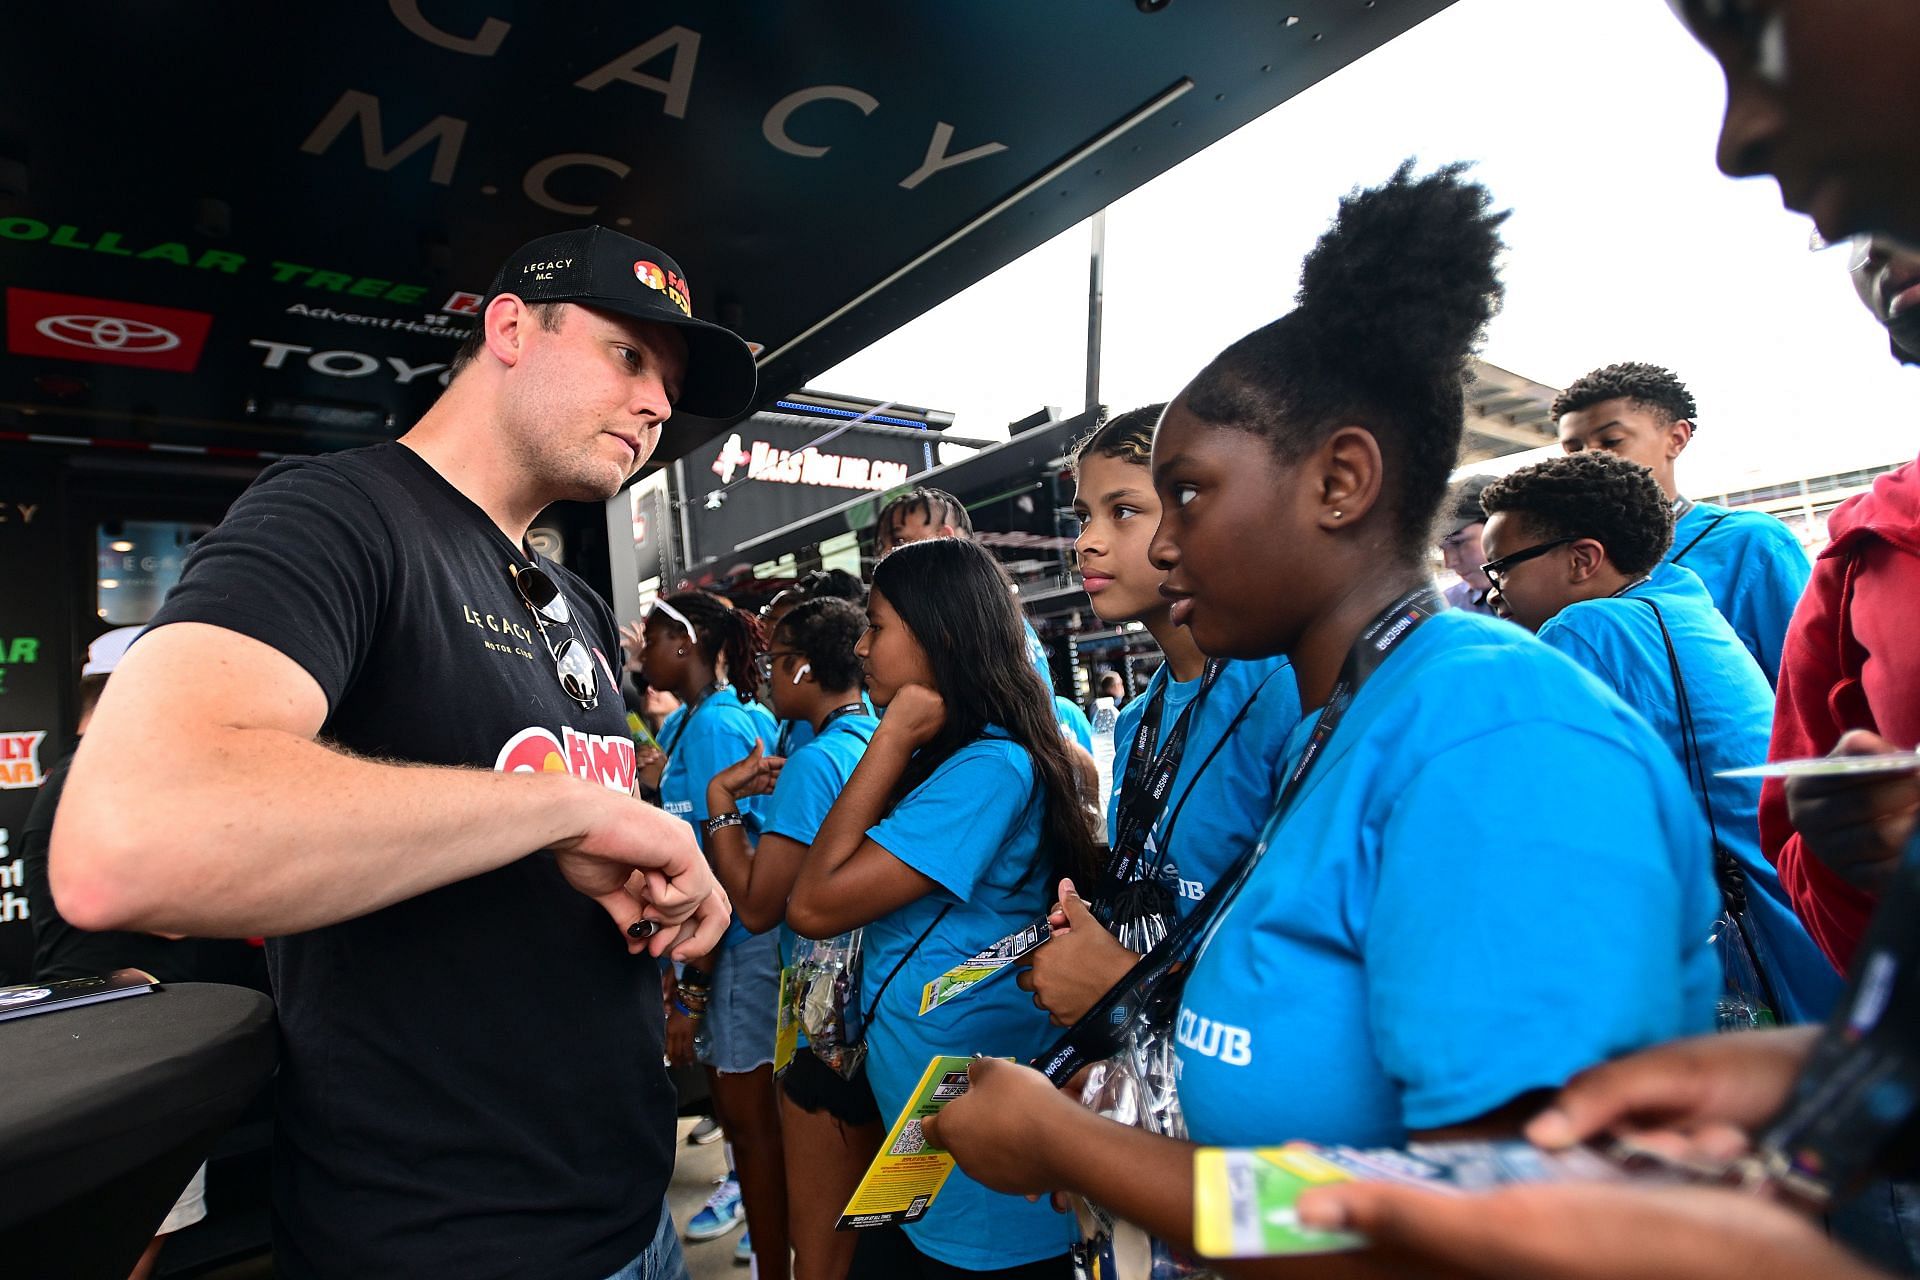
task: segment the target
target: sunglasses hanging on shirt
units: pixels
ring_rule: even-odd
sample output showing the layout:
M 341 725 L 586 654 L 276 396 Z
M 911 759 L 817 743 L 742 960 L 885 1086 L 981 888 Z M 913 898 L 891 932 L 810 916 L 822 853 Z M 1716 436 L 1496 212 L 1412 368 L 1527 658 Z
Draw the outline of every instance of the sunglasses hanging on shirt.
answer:
M 596 709 L 598 701 L 593 665 L 586 646 L 575 635 L 569 606 L 555 581 L 540 567 L 511 565 L 514 586 L 534 617 L 536 628 L 554 663 L 557 676 L 564 691 L 586 709 Z M 557 645 L 548 631 L 549 625 L 566 629 L 566 634 Z

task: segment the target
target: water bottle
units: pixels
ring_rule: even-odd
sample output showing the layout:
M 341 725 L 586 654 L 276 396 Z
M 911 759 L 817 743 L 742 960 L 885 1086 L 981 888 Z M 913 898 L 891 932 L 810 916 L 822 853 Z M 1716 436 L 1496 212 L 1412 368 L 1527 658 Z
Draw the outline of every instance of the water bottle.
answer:
M 1108 811 L 1112 785 L 1117 709 L 1113 697 L 1104 696 L 1096 699 L 1091 720 L 1093 741 L 1092 754 L 1096 764 L 1099 782 L 1099 812 L 1104 816 Z

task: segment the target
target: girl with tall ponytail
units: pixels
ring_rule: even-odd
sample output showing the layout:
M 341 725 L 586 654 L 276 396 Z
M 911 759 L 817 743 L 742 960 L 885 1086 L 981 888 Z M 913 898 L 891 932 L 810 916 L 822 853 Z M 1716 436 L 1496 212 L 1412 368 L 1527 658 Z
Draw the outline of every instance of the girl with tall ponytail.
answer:
M 1304 711 L 1285 747 L 1288 769 L 1258 844 L 1202 903 L 1203 926 L 1177 939 L 1195 949 L 1168 1028 L 1185 1133 L 1202 1145 L 1271 1146 L 1295 1139 L 1372 1148 L 1440 1138 L 1508 1135 L 1570 1075 L 1627 1050 L 1711 1026 L 1720 975 L 1707 941 L 1718 907 L 1701 821 L 1677 764 L 1639 717 L 1561 655 L 1496 619 L 1445 609 L 1431 582 L 1426 543 L 1461 442 L 1468 356 L 1498 304 L 1499 214 L 1457 165 L 1417 177 L 1409 162 L 1380 187 L 1351 194 L 1305 264 L 1296 309 L 1223 350 L 1169 405 L 1156 431 L 1151 468 L 1163 515 L 1149 554 L 1165 572 L 1172 616 L 1210 656 L 1290 659 Z M 1118 1124 L 1079 1106 L 1029 1067 L 978 1063 L 971 1090 L 925 1128 L 984 1184 L 1017 1193 L 1076 1192 L 1180 1248 L 1193 1242 L 1193 1145 Z M 1343 1276 L 1402 1273 L 1366 1256 L 1218 1265 L 1229 1274 Z M 1478 779 L 1474 805 L 1458 803 L 1460 777 Z
M 1060 876 L 1085 876 L 1093 867 L 1092 833 L 1047 689 L 1027 658 L 1021 618 L 1003 572 L 988 551 L 960 539 L 940 538 L 898 546 L 875 567 L 866 629 L 858 645 L 872 701 L 887 709 L 865 752 L 811 843 L 787 903 L 787 922 L 801 935 L 821 939 L 863 926 L 862 999 L 866 1018 L 868 1078 L 883 1117 L 898 1115 L 932 1056 L 975 1053 L 1023 1058 L 1039 1051 L 1050 1033 L 1046 1016 L 1003 974 L 921 1014 L 922 989 L 941 974 L 1043 916 Z M 915 1280 L 973 1275 L 1037 1280 L 1068 1275 L 1069 1225 L 1046 1206 L 992 1193 L 954 1173 L 927 1214 L 898 1235 L 866 1233 L 857 1256 L 866 1273 Z M 869 1254 L 886 1243 L 900 1250 L 882 1262 Z
M 762 1276 L 785 1280 L 789 1255 L 783 1155 L 772 1072 L 779 964 L 775 935 L 750 935 L 736 919 L 713 954 L 681 974 L 668 1012 L 667 1045 L 670 1058 L 682 1064 L 696 1056 L 707 1070 L 716 1116 L 729 1140 L 729 1178 L 687 1229 L 691 1238 L 714 1237 L 733 1229 L 744 1203 L 751 1246 L 759 1250 Z M 689 590 L 657 600 L 645 622 L 641 669 L 649 686 L 674 693 L 683 705 L 661 725 L 658 767 L 662 808 L 687 821 L 705 848 L 709 784 L 714 776 L 774 737 L 777 728 L 770 714 L 753 698 L 761 681 L 756 659 L 766 645 L 757 619 L 711 593 Z M 758 798 L 745 800 L 731 819 L 757 833 Z

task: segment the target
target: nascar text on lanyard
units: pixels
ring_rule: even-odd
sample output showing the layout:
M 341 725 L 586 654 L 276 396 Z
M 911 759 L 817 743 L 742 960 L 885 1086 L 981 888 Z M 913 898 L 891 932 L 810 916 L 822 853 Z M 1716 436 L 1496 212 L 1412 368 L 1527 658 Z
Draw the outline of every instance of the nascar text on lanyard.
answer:
M 1190 723 L 1226 664 L 1220 659 L 1207 659 L 1197 693 L 1183 709 L 1161 750 L 1155 754 L 1167 693 L 1167 683 L 1163 683 L 1151 699 L 1134 736 L 1117 816 L 1115 846 L 1108 870 L 1112 888 L 1142 877 L 1146 841 L 1165 808 L 1181 763 Z
M 1246 882 L 1268 842 L 1264 840 L 1245 852 L 1202 903 L 1159 942 L 1050 1049 L 1031 1062 L 1058 1086 L 1089 1064 L 1112 1057 L 1119 1049 L 1123 1031 L 1140 1016 L 1167 1023 L 1175 1013 L 1186 970 L 1230 902 Z M 1444 599 L 1429 583 L 1395 600 L 1364 629 L 1350 650 L 1337 683 L 1277 801 L 1266 829 L 1271 836 L 1313 769 L 1359 689 L 1398 644 L 1432 616 L 1447 608 Z

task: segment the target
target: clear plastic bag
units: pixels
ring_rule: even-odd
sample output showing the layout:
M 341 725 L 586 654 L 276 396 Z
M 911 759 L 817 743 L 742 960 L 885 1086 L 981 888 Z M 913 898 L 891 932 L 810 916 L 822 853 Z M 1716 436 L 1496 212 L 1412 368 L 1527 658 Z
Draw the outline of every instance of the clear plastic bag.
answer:
M 857 929 L 834 938 L 818 941 L 799 939 L 794 951 L 793 976 L 789 992 L 796 1018 L 813 1054 L 847 1080 L 855 1079 L 865 1058 L 865 1032 L 860 983 L 862 930 Z
M 1169 1009 L 1149 1009 L 1128 1024 L 1117 1055 L 1089 1066 L 1080 1099 L 1085 1106 L 1117 1122 L 1176 1139 L 1186 1138 L 1185 1119 L 1178 1100 L 1175 1052 Z M 1081 1236 L 1072 1253 L 1077 1280 L 1216 1280 L 1215 1272 L 1091 1202 L 1076 1197 L 1074 1208 Z

